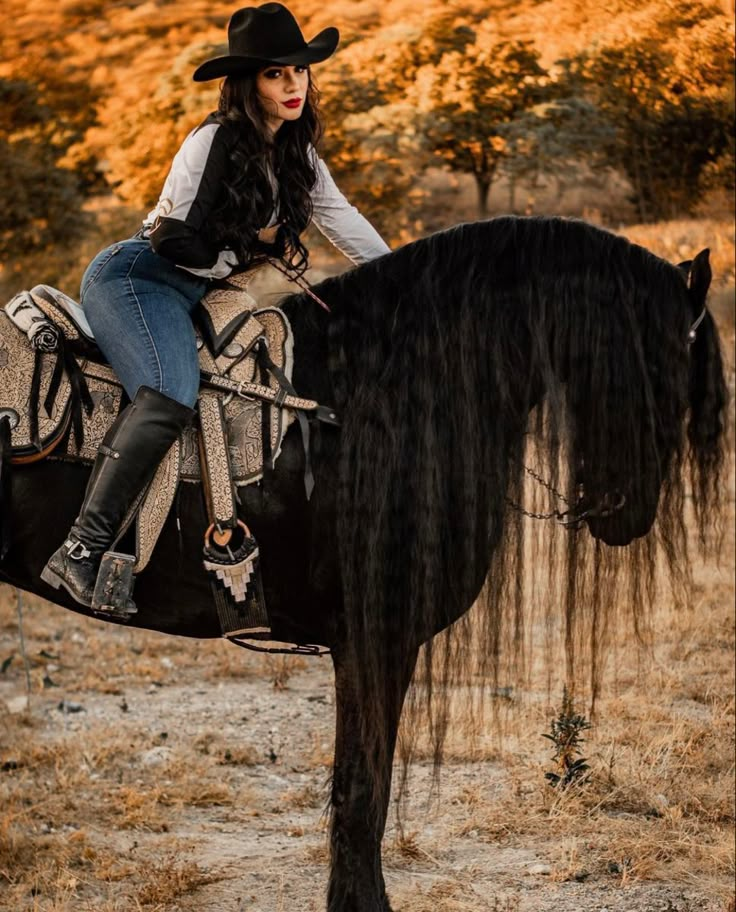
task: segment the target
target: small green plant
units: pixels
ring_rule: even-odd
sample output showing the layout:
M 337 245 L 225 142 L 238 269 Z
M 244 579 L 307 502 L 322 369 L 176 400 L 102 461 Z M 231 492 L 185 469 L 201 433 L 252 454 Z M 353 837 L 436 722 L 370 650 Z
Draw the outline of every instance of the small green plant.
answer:
M 581 756 L 581 746 L 584 741 L 581 733 L 592 727 L 590 722 L 581 714 L 575 712 L 572 698 L 566 686 L 563 689 L 562 707 L 557 717 L 551 721 L 549 733 L 543 733 L 542 737 L 552 741 L 555 746 L 555 751 L 552 758 L 557 765 L 557 771 L 545 773 L 545 777 L 553 787 L 565 788 L 574 782 L 584 781 L 589 767 L 585 758 Z

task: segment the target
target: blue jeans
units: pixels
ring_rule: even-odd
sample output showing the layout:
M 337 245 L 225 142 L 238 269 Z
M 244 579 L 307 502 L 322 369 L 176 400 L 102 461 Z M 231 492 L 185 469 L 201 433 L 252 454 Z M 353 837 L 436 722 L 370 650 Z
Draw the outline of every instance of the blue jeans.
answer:
M 207 280 L 189 273 L 152 251 L 148 240 L 131 239 L 114 244 L 100 252 L 87 267 L 81 282 L 80 300 L 98 345 L 114 370 L 131 401 L 140 386 L 148 386 L 189 407 L 195 405 L 199 387 L 199 369 L 195 335 L 191 315 L 196 305 L 207 290 Z

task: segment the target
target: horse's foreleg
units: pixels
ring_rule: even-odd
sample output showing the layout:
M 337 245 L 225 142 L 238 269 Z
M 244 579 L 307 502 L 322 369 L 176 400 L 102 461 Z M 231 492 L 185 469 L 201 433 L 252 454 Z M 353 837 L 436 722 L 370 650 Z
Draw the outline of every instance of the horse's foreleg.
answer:
M 389 802 L 392 762 L 402 705 L 416 662 L 416 651 L 388 671 L 384 688 L 375 706 L 361 708 L 356 697 L 354 668 L 337 653 L 333 653 L 336 688 L 336 733 L 332 796 L 331 844 L 331 868 L 328 895 L 328 912 L 392 912 L 386 894 L 381 865 L 381 846 Z M 386 750 L 377 750 L 375 743 L 366 743 L 365 727 L 360 722 L 366 712 L 383 720 L 381 739 L 384 735 Z

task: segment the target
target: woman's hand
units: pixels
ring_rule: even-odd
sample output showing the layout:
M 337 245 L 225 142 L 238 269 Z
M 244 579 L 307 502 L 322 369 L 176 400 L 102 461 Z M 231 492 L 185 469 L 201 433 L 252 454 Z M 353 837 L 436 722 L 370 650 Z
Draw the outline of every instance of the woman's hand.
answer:
M 272 245 L 276 242 L 276 238 L 279 227 L 279 224 L 274 226 L 260 229 L 258 233 L 258 240 L 263 243 Z

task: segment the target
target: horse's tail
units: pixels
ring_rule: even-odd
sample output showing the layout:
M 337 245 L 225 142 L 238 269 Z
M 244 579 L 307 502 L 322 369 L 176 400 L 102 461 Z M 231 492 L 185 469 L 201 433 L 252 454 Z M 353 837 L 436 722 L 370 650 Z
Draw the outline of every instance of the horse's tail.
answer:
M 726 469 L 728 389 L 726 383 L 718 334 L 712 315 L 707 311 L 690 350 L 691 358 L 689 400 L 690 409 L 687 428 L 689 465 L 693 497 L 693 505 L 702 545 L 716 530 L 716 539 L 721 529 L 722 502 L 724 474 Z

